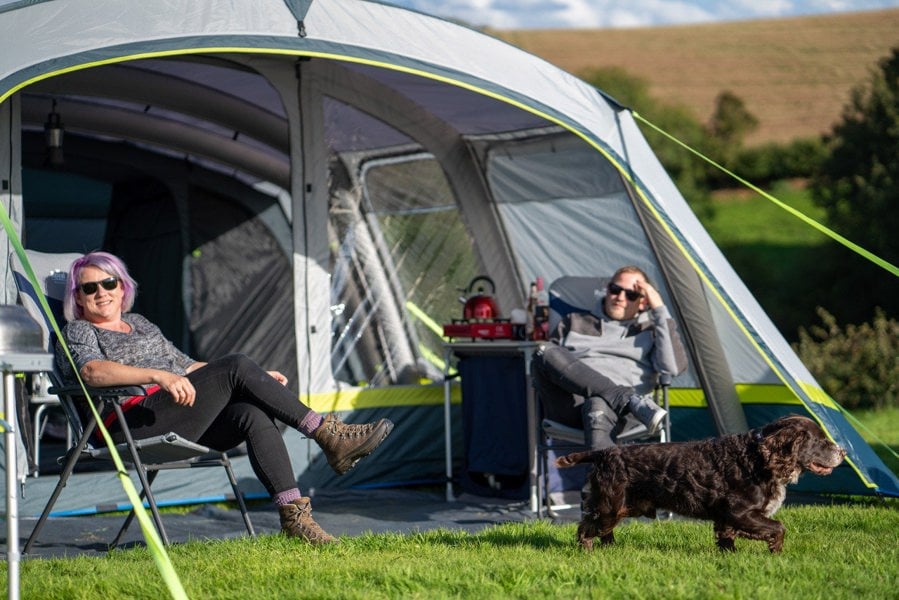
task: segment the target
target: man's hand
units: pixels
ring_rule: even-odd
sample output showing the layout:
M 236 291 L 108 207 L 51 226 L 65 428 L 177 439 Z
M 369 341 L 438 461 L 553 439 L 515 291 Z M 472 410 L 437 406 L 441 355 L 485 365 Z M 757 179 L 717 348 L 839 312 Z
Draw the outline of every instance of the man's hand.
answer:
M 659 293 L 654 287 L 647 283 L 638 279 L 634 283 L 635 290 L 643 295 L 646 301 L 646 303 L 649 309 L 653 309 L 663 305 L 664 303 Z

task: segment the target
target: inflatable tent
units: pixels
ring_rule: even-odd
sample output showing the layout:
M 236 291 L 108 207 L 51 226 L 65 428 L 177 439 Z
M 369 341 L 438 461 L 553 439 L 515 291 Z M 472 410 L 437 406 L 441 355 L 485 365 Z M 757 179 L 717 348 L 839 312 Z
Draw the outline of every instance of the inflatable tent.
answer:
M 124 257 L 141 286 L 136 309 L 156 321 L 173 340 L 199 360 L 238 350 L 288 374 L 303 399 L 320 411 L 342 411 L 350 421 L 388 414 L 399 425 L 375 460 L 339 479 L 329 472 L 315 449 L 288 430 L 300 485 L 311 487 L 393 485 L 440 480 L 443 472 L 443 341 L 439 325 L 461 315 L 458 293 L 476 276 L 490 276 L 503 314 L 523 305 L 528 282 L 537 277 L 608 274 L 621 264 L 640 263 L 659 286 L 689 342 L 690 369 L 675 380 L 671 396 L 675 440 L 746 430 L 789 412 L 812 415 L 850 453 L 845 464 L 828 478 L 804 477 L 798 487 L 815 492 L 899 495 L 899 483 L 816 383 L 708 236 L 644 140 L 630 112 L 596 89 L 528 53 L 467 27 L 382 3 L 357 0 L 159 0 L 151 3 L 116 0 L 0 1 L 0 173 L 3 205 L 27 248 L 53 253 L 105 248 Z M 166 480 L 175 499 L 214 498 L 217 483 L 191 476 L 190 481 Z M 17 301 L 8 271 L 3 287 L 5 303 Z M 63 493 L 59 506 L 80 510 L 79 499 Z M 39 490 L 28 494 L 36 513 L 47 495 Z M 248 482 L 253 478 L 246 461 L 237 461 Z M 453 419 L 460 418 L 456 390 Z

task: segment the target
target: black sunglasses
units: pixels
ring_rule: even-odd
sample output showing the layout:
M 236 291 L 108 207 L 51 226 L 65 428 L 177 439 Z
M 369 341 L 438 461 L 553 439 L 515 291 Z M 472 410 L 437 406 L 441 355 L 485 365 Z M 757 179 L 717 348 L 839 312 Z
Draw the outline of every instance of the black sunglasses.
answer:
M 624 291 L 627 300 L 632 301 L 632 302 L 637 300 L 643 295 L 638 292 L 633 290 L 629 290 L 622 287 L 614 283 L 610 283 L 608 286 L 608 290 L 609 294 L 613 296 L 617 296 Z
M 102 286 L 105 290 L 110 291 L 115 290 L 119 284 L 119 278 L 115 277 L 110 277 L 100 281 L 86 282 L 79 285 L 79 287 L 84 295 L 92 295 L 97 292 L 98 286 Z

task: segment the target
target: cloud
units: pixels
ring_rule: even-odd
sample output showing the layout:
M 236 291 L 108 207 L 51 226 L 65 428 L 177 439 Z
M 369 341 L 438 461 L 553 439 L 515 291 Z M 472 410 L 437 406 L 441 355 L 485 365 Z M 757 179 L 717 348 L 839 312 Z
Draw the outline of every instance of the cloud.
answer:
M 899 0 L 731 0 L 725 3 L 718 0 L 388 0 L 394 4 L 409 7 L 430 14 L 463 21 L 473 26 L 489 26 L 496 29 L 615 28 L 696 23 L 726 20 L 736 20 L 873 9 L 899 6 Z

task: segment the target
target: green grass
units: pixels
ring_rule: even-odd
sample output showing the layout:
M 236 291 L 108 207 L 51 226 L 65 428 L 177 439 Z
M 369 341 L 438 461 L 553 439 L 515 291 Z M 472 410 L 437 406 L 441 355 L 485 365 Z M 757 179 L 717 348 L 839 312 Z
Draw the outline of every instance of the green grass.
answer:
M 702 223 L 733 267 L 787 340 L 793 342 L 798 339 L 798 329 L 818 322 L 816 307 L 827 301 L 820 286 L 806 284 L 820 269 L 821 249 L 832 243 L 828 237 L 795 216 L 754 192 L 742 189 L 715 193 L 712 216 L 699 215 Z M 813 204 L 810 194 L 803 186 L 782 182 L 774 185 L 768 192 L 783 203 L 819 222 L 823 221 L 823 211 Z
M 829 238 L 803 221 L 754 191 L 746 189 L 717 192 L 713 198 L 714 214 L 709 218 L 700 217 L 709 233 L 719 245 L 734 246 L 741 244 L 765 243 L 774 246 L 814 247 L 826 242 Z M 766 192 L 788 206 L 819 222 L 824 221 L 824 210 L 814 204 L 807 189 L 802 185 L 786 182 L 779 182 Z
M 899 475 L 899 407 L 891 407 L 875 411 L 856 411 L 849 420 L 893 473 Z
M 894 598 L 899 568 L 899 549 L 895 535 L 899 528 L 899 506 L 887 502 L 852 505 L 790 506 L 777 515 L 788 528 L 783 554 L 771 556 L 764 543 L 738 539 L 736 554 L 722 554 L 715 548 L 710 523 L 684 520 L 628 522 L 617 530 L 617 546 L 584 553 L 574 545 L 575 525 L 556 525 L 543 521 L 499 525 L 477 534 L 440 530 L 410 535 L 376 534 L 344 539 L 338 547 L 313 548 L 279 536 L 182 544 L 168 550 L 175 568 L 190 598 L 259 599 L 303 597 L 324 598 L 752 598 Z M 167 592 L 147 551 L 135 548 L 100 557 L 24 561 L 21 571 L 22 599 L 166 598 Z

